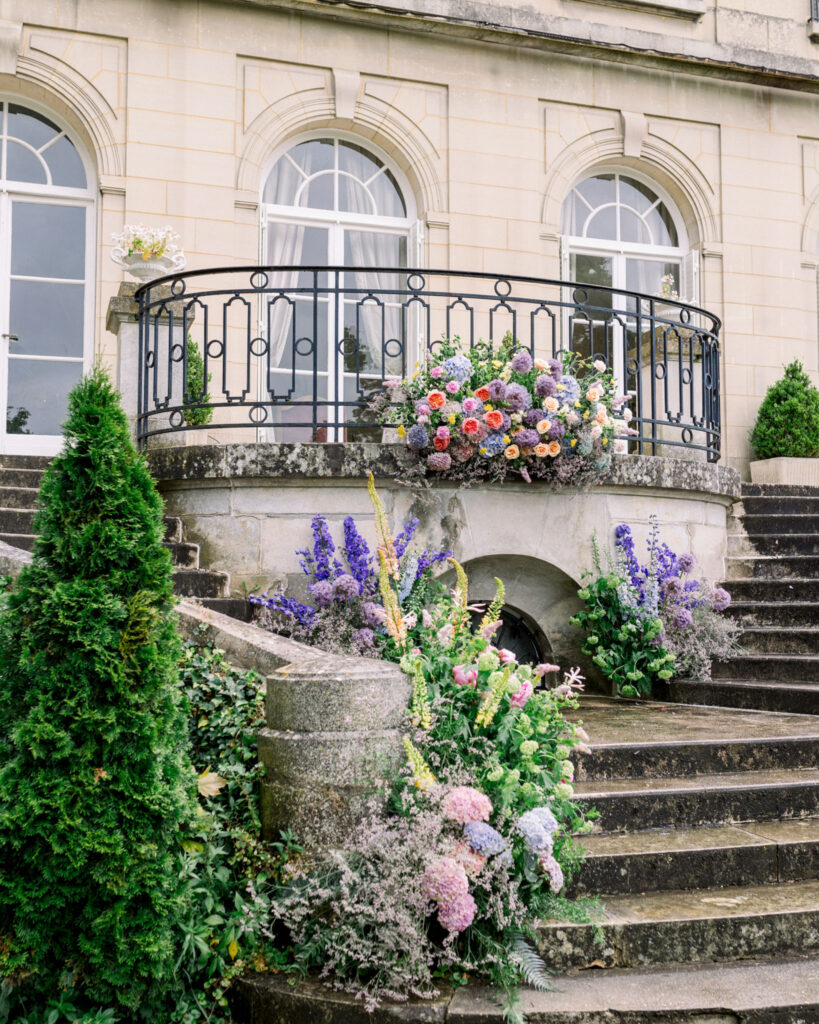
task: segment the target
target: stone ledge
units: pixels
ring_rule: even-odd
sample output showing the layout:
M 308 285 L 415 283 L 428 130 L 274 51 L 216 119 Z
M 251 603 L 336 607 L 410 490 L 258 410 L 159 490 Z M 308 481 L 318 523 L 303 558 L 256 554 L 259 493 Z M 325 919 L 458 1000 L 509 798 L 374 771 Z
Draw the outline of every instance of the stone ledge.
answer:
M 204 445 L 171 447 L 149 451 L 146 456 L 151 473 L 160 481 L 211 480 L 242 478 L 292 478 L 302 482 L 306 479 L 362 479 L 371 471 L 378 478 L 393 479 L 401 473 L 402 467 L 398 455 L 401 446 L 373 443 L 236 443 L 225 445 Z M 732 468 L 703 462 L 644 455 L 613 456 L 611 473 L 601 487 L 659 488 L 715 495 L 731 502 L 740 498 L 740 475 Z M 517 481 L 511 484 L 489 485 L 492 489 L 510 486 L 551 490 L 549 483 L 535 481 L 529 485 Z M 458 483 L 443 481 L 435 486 L 458 490 Z

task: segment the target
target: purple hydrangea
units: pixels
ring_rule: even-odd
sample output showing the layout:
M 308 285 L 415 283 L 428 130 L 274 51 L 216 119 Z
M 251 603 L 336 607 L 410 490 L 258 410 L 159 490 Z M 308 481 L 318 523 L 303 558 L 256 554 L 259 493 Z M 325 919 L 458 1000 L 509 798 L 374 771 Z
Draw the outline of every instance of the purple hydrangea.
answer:
M 426 463 L 429 468 L 435 471 L 443 472 L 449 469 L 451 465 L 451 458 L 447 452 L 434 452 L 427 457 Z
M 693 622 L 691 611 L 689 609 L 682 607 L 675 608 L 672 618 L 674 626 L 679 629 L 685 629 L 691 626 Z
M 524 416 L 524 424 L 528 427 L 536 427 L 537 423 L 543 418 L 543 409 L 534 408 L 529 410 L 528 410 Z
M 557 385 L 553 376 L 544 374 L 537 378 L 535 382 L 535 392 L 540 398 L 553 397 L 556 393 Z
M 530 353 L 526 349 L 516 352 L 511 361 L 511 367 L 514 372 L 521 373 L 527 373 L 533 368 L 533 361 Z
M 531 397 L 528 390 L 522 385 L 518 384 L 510 384 L 506 390 L 506 401 L 510 409 L 514 412 L 523 412 L 531 406 Z
M 367 625 L 373 628 L 377 628 L 386 622 L 386 613 L 384 607 L 372 601 L 365 601 L 361 606 L 361 610 L 362 616 Z
M 407 443 L 409 447 L 415 450 L 419 450 L 429 445 L 429 436 L 428 432 L 424 426 L 420 424 L 416 424 L 411 427 L 407 433 Z
M 729 593 L 722 588 L 716 588 L 713 593 L 711 602 L 712 606 L 715 611 L 721 612 L 727 609 L 731 602 L 731 597 Z
M 529 851 L 535 853 L 547 851 L 551 854 L 552 844 L 552 837 L 557 831 L 559 827 L 558 823 L 551 811 L 545 807 L 539 807 L 523 813 L 515 826 L 517 832 L 523 837 L 526 846 Z
M 327 607 L 332 604 L 334 597 L 334 587 L 332 582 L 326 579 L 322 579 L 315 582 L 308 587 L 318 607 Z
M 535 429 L 523 429 L 516 434 L 514 440 L 521 448 L 534 448 L 540 441 L 540 436 Z
M 464 837 L 475 852 L 485 857 L 495 856 L 503 852 L 507 847 L 506 841 L 502 835 L 489 825 L 483 822 L 470 822 L 464 825 Z
M 360 596 L 361 592 L 361 585 L 352 575 L 344 573 L 337 577 L 333 582 L 332 587 L 333 597 L 342 601 L 350 601 Z
M 508 431 L 511 425 L 511 418 L 508 412 L 502 411 L 501 410 L 502 420 L 501 432 L 504 433 Z
M 564 437 L 566 433 L 566 425 L 560 420 L 556 419 L 552 421 L 548 431 L 548 436 L 549 440 L 561 441 Z
M 507 387 L 504 381 L 496 378 L 489 382 L 487 386 L 489 391 L 491 401 L 496 402 L 503 401 L 506 397 Z
M 366 627 L 354 631 L 351 635 L 351 642 L 357 649 L 362 651 L 367 650 L 371 650 L 374 646 L 374 634 L 372 629 Z
M 531 810 L 528 814 L 532 816 L 534 820 L 538 821 L 546 832 L 551 836 L 555 834 L 559 829 L 559 824 L 553 813 L 548 807 L 541 806 Z
M 556 381 L 560 381 L 563 371 L 562 364 L 560 360 L 553 358 L 548 361 L 549 369 L 552 376 Z
M 695 560 L 693 555 L 689 553 L 683 553 L 679 555 L 677 560 L 680 573 L 690 573 L 693 569 L 695 564 Z

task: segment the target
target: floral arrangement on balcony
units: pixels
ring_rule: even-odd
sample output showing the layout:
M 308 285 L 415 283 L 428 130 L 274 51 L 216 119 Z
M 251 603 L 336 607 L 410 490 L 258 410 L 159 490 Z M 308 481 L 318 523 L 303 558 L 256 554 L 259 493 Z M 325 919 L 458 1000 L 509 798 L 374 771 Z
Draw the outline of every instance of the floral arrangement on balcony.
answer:
M 141 280 L 149 280 L 171 270 L 181 270 L 185 267 L 186 259 L 184 252 L 175 244 L 180 235 L 169 226 L 157 228 L 140 225 L 125 225 L 121 232 L 111 234 L 115 245 L 111 255 L 113 261 Z
M 536 359 L 507 336 L 496 351 L 490 343 L 481 342 L 466 354 L 457 338 L 437 343 L 434 355 L 406 381 L 387 381 L 387 387 L 400 401 L 381 400 L 382 423 L 395 426 L 414 456 L 418 473 L 469 482 L 481 479 L 501 481 L 513 472 L 524 480 L 545 479 L 561 484 L 583 484 L 602 478 L 609 470 L 614 439 L 628 432 L 629 410 L 623 409 L 620 420 L 617 415 L 627 398 L 617 395 L 614 380 L 601 359 L 591 363 L 576 354 L 563 353 L 559 359 Z
M 665 543 L 660 542 L 657 517 L 652 515 L 648 544 L 648 564 L 641 564 L 636 557 L 631 527 L 622 523 L 615 529 L 615 558 L 604 572 L 596 543 L 594 547 L 594 573 L 588 573 L 579 595 L 587 607 L 570 621 L 587 631 L 582 648 L 616 686 L 620 696 L 641 697 L 650 695 L 656 682 L 678 677 L 711 678 L 711 660 L 729 657 L 739 652 L 736 638 L 741 628 L 722 614 L 732 600 L 727 591 L 691 575 L 696 563 L 692 553 L 677 554 Z
M 519 665 L 513 653 L 492 645 L 505 595 L 499 580 L 495 598 L 475 628 L 471 624 L 467 574 L 452 560 L 457 580 L 453 592 L 439 591 L 417 615 L 400 609 L 401 573 L 395 574 L 395 547 L 371 480 L 378 536 L 379 584 L 393 656 L 414 682 L 405 738 L 406 766 L 392 782 L 389 813 L 366 820 L 348 846 L 314 869 L 296 869 L 292 881 L 270 896 L 268 935 L 288 935 L 289 959 L 276 959 L 277 968 L 302 972 L 317 968 L 328 984 L 362 996 L 370 1010 L 384 997 L 435 996 L 437 978 L 461 984 L 467 974 L 488 981 L 505 993 L 507 1020 L 523 1021 L 517 998 L 518 983 L 548 988 L 548 950 L 542 959 L 530 944 L 534 919 L 559 916 L 585 921 L 597 913 L 596 901 L 570 902 L 561 892 L 583 855 L 574 837 L 592 830 L 595 814 L 573 800 L 574 756 L 589 751 L 583 726 L 566 720 L 565 711 L 575 709 L 583 681 L 576 669 L 550 690 L 539 686 L 542 679 L 559 671 L 557 665 Z

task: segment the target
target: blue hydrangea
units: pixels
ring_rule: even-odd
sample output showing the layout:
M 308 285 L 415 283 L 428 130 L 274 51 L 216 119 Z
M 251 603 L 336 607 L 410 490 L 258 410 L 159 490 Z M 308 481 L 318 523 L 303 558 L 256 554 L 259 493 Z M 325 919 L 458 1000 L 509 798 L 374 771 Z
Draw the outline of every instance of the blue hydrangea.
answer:
M 487 436 L 481 443 L 479 450 L 480 454 L 486 458 L 490 458 L 499 454 L 503 451 L 506 446 L 504 442 L 502 433 L 494 432 L 490 432 Z
M 473 365 L 469 358 L 462 354 L 458 354 L 444 361 L 442 368 L 447 376 L 456 381 L 463 382 L 470 378 L 473 372 Z
M 552 836 L 559 826 L 548 808 L 542 807 L 525 812 L 519 819 L 514 829 L 523 837 L 526 847 L 530 852 L 539 854 L 545 851 L 551 852 L 552 846 Z
M 559 829 L 559 824 L 552 811 L 546 805 L 532 809 L 529 813 L 535 820 L 539 821 L 544 830 L 551 836 L 555 834 Z
M 415 424 L 407 431 L 407 444 L 411 449 L 419 450 L 429 445 L 429 435 L 425 427 L 421 424 Z
M 563 387 L 558 389 L 558 395 L 563 402 L 570 405 L 579 400 L 580 396 L 580 386 L 577 380 L 573 376 L 565 374 L 561 376 L 559 383 Z
M 503 836 L 488 824 L 481 822 L 470 822 L 464 825 L 464 837 L 475 852 L 486 857 L 498 855 L 506 849 L 507 845 Z

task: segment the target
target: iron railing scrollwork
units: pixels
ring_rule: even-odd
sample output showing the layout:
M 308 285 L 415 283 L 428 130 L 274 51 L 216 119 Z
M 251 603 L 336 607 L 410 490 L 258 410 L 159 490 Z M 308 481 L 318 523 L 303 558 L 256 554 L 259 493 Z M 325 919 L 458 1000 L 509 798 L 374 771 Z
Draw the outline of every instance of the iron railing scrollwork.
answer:
M 262 441 L 380 440 L 381 432 L 368 401 L 387 378 L 406 376 L 444 338 L 459 337 L 466 346 L 511 335 L 517 344 L 545 357 L 567 350 L 606 361 L 628 395 L 635 435 L 628 441 L 628 450 L 644 453 L 686 451 L 712 462 L 720 457 L 720 320 L 705 310 L 671 298 L 575 283 L 521 276 L 383 267 L 288 266 L 284 267 L 232 267 L 177 273 L 144 285 L 139 290 L 139 387 L 137 433 L 141 447 L 184 429 L 247 437 L 248 428 Z

